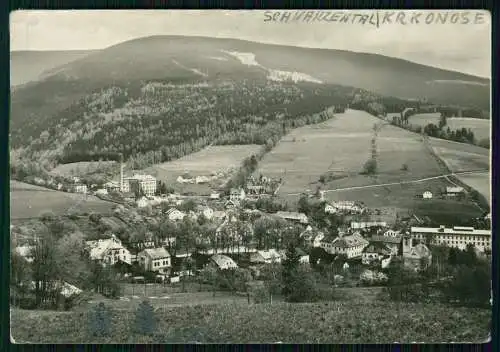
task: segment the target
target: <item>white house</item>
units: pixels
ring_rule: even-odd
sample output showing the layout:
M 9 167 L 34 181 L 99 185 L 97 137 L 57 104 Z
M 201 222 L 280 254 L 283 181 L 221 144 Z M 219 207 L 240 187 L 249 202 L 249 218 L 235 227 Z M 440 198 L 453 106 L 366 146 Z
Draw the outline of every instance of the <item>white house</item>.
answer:
M 206 219 L 210 220 L 213 218 L 214 214 L 214 210 L 211 208 L 207 206 L 199 206 L 197 210 L 198 210 L 199 213 L 203 215 Z
M 363 249 L 370 243 L 356 232 L 355 234 L 346 236 L 341 236 L 334 239 L 333 242 L 327 241 L 323 241 L 320 246 L 327 252 L 331 254 L 345 254 L 349 258 L 361 257 Z
M 171 268 L 171 255 L 162 247 L 158 248 L 151 248 L 145 249 L 139 253 L 138 252 L 137 258 L 140 265 L 147 271 L 153 271 L 161 273 L 167 273 L 169 268 Z
M 35 247 L 26 245 L 27 246 L 19 246 L 14 249 L 14 251 L 22 257 L 28 262 L 30 263 L 33 261 L 34 257 L 32 252 Z
M 214 192 L 213 191 L 210 195 L 210 199 L 220 199 L 220 193 Z
M 167 216 L 170 221 L 174 221 L 183 220 L 186 215 L 185 213 L 174 208 L 170 208 L 166 213 Z
M 425 191 L 422 196 L 425 199 L 431 199 L 433 196 L 433 194 L 429 191 Z
M 241 188 L 238 189 L 234 188 L 230 190 L 230 200 L 233 201 L 239 201 L 244 200 L 246 196 L 245 191 Z
M 131 254 L 128 249 L 123 246 L 121 242 L 117 237 L 113 235 L 108 239 L 103 239 L 92 241 L 88 241 L 86 242 L 89 253 L 90 259 L 98 262 L 105 266 L 108 265 L 112 265 L 120 261 L 131 264 L 132 260 L 131 258 Z
M 306 215 L 302 213 L 295 212 L 277 211 L 276 216 L 280 217 L 286 220 L 297 222 L 298 222 L 302 224 L 306 224 L 308 223 L 308 219 Z
M 352 222 L 351 223 L 351 229 L 355 230 L 362 229 L 367 229 L 375 227 L 387 227 L 387 223 L 384 221 L 378 221 L 362 222 L 358 222 L 354 221 Z
M 281 261 L 281 256 L 277 251 L 273 249 L 268 249 L 270 250 L 261 250 L 254 253 L 251 253 L 250 258 L 250 262 L 253 263 L 263 263 L 267 264 L 276 263 L 280 263 Z
M 73 190 L 75 193 L 79 193 L 86 194 L 87 192 L 87 185 L 83 184 L 76 184 L 73 186 Z
M 209 265 L 214 265 L 217 269 L 221 270 L 232 269 L 238 268 L 238 265 L 229 257 L 224 255 L 218 254 L 211 256 Z
M 148 206 L 149 204 L 149 202 L 147 198 L 146 197 L 142 197 L 138 200 L 137 200 L 136 204 L 138 208 L 143 208 Z
M 333 214 L 337 213 L 337 208 L 333 206 L 330 204 L 326 204 L 325 207 L 325 213 Z
M 96 190 L 95 194 L 98 195 L 106 195 L 108 194 L 108 190 L 105 188 L 100 189 Z
M 195 183 L 198 184 L 202 184 L 210 182 L 210 178 L 206 176 L 197 176 L 195 179 Z
M 456 196 L 460 194 L 464 193 L 464 188 L 462 187 L 458 187 L 459 186 L 455 187 L 446 187 L 446 194 L 449 196 Z

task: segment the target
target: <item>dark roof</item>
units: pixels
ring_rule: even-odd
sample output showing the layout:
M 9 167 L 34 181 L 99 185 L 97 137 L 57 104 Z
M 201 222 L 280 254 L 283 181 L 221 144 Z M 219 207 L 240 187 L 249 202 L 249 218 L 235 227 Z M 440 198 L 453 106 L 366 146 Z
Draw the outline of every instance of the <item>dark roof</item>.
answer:
M 397 244 L 401 243 L 402 239 L 402 236 L 393 237 L 387 236 L 375 235 L 371 237 L 370 241 L 373 242 L 381 242 L 386 243 Z
M 366 253 L 377 253 L 385 255 L 389 255 L 391 252 L 391 250 L 384 244 L 380 242 L 375 242 L 371 243 L 366 247 L 364 248 L 363 252 Z

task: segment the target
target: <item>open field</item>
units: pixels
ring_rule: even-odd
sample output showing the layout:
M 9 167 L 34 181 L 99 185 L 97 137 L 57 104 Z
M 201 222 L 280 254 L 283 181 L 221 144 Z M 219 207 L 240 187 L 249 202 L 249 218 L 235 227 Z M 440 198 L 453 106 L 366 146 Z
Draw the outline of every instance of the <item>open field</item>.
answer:
M 488 325 L 491 320 L 491 311 L 486 309 L 476 309 L 449 307 L 437 304 L 421 304 L 380 302 L 364 303 L 346 301 L 297 304 L 278 303 L 266 304 L 229 303 L 214 305 L 171 307 L 160 308 L 156 313 L 158 320 L 157 331 L 152 337 L 137 336 L 133 331 L 134 307 L 121 310 L 113 309 L 110 337 L 99 338 L 90 336 L 87 329 L 89 318 L 87 312 L 49 312 L 29 311 L 14 309 L 11 314 L 11 335 L 16 342 L 33 343 L 83 343 L 91 341 L 95 343 L 146 343 L 150 342 L 167 343 L 187 343 L 192 342 L 217 343 L 395 343 L 425 342 L 430 343 L 455 342 L 479 342 L 485 340 L 489 332 Z
M 58 166 L 51 170 L 51 174 L 63 176 L 67 177 L 76 176 L 97 172 L 111 167 L 115 165 L 117 161 L 100 161 L 102 162 L 94 161 L 88 162 L 78 162 L 58 165 Z M 117 166 L 117 172 L 119 172 L 118 165 Z
M 57 215 L 65 213 L 71 210 L 71 213 L 86 212 L 92 212 L 90 211 L 105 213 L 110 212 L 115 203 L 105 201 L 93 196 L 86 196 L 82 194 L 59 192 L 61 191 L 21 190 L 12 189 L 10 193 L 10 207 L 11 219 L 17 219 L 38 217 L 46 211 L 50 211 Z
M 258 152 L 261 147 L 260 145 L 226 145 L 222 146 L 210 146 L 205 148 L 198 152 L 190 154 L 176 160 L 155 165 L 149 168 L 145 169 L 145 172 L 150 172 L 156 175 L 157 179 L 165 180 L 169 183 L 174 182 L 177 177 L 187 172 L 192 176 L 199 176 L 203 175 L 208 176 L 214 172 L 222 172 L 232 168 L 239 167 L 243 159 Z
M 13 191 L 30 191 L 30 190 L 34 191 L 38 191 L 55 192 L 55 190 L 39 186 L 26 183 L 14 180 L 10 180 L 10 190 Z
M 490 164 L 489 150 L 487 149 L 467 144 L 433 138 L 429 138 L 429 142 L 437 156 L 439 156 L 445 163 L 451 172 L 489 170 Z
M 390 125 L 385 125 L 378 134 L 377 142 L 378 156 L 378 174 L 377 179 L 359 174 L 363 169 L 363 165 L 370 158 L 373 125 L 382 121 L 364 111 L 348 110 L 343 114 L 338 114 L 332 119 L 317 125 L 302 127 L 294 130 L 281 140 L 279 144 L 269 153 L 265 155 L 259 166 L 259 172 L 267 176 L 280 177 L 284 176 L 285 181 L 279 193 L 292 193 L 317 188 L 319 176 L 329 171 L 339 176 L 324 185 L 324 189 L 339 188 L 414 179 L 439 175 L 443 172 L 433 156 L 428 153 L 419 135 L 410 132 Z M 408 171 L 401 170 L 403 164 L 408 165 Z
M 425 126 L 431 123 L 437 125 L 438 125 L 440 118 L 440 113 L 438 112 L 436 113 L 425 113 L 417 114 L 410 116 L 408 122 L 412 125 L 416 125 L 424 127 Z
M 491 181 L 489 172 L 485 172 L 483 173 L 479 173 L 459 175 L 456 176 L 459 180 L 471 187 L 477 191 L 485 197 L 491 208 Z
M 463 117 L 461 118 L 457 117 L 455 118 L 447 118 L 447 125 L 451 130 L 455 130 L 463 128 L 469 129 L 473 132 L 475 137 L 477 140 L 486 139 L 490 138 L 490 119 L 483 119 L 469 118 Z

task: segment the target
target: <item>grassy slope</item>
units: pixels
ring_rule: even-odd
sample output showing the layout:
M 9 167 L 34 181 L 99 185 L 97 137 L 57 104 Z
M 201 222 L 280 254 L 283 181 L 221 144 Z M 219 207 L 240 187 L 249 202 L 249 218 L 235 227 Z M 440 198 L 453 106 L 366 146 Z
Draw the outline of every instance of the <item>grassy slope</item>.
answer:
M 485 339 L 488 333 L 488 322 L 491 318 L 491 312 L 487 310 L 446 307 L 434 304 L 400 304 L 384 302 L 370 303 L 331 302 L 310 304 L 290 304 L 282 303 L 254 305 L 240 304 L 228 304 L 209 306 L 195 306 L 166 308 L 158 311 L 158 330 L 155 337 L 146 337 L 134 335 L 131 331 L 133 327 L 133 311 L 114 311 L 111 338 L 100 339 L 86 335 L 85 327 L 88 318 L 84 312 L 47 312 L 12 310 L 12 335 L 18 342 L 41 343 L 83 343 L 87 342 L 134 343 L 148 342 L 179 343 L 196 342 L 211 343 L 273 343 L 277 342 L 290 343 L 388 343 L 423 342 L 430 343 L 453 342 L 477 342 Z
M 66 64 L 84 57 L 92 53 L 92 51 L 15 51 L 10 53 L 11 72 L 10 83 L 12 87 L 17 88 L 29 82 L 38 80 L 43 77 L 43 74 L 59 66 Z
M 345 114 L 339 114 L 334 118 L 322 124 L 304 127 L 296 129 L 282 139 L 278 146 L 265 156 L 259 166 L 259 171 L 265 175 L 281 177 L 286 173 L 284 185 L 280 189 L 280 193 L 299 193 L 307 189 L 315 190 L 318 183 L 319 176 L 329 171 L 338 174 L 339 178 L 324 185 L 323 189 L 332 189 L 411 180 L 439 175 L 443 173 L 436 161 L 426 150 L 419 135 L 393 126 L 385 126 L 379 133 L 377 140 L 379 176 L 375 179 L 358 174 L 363 170 L 363 164 L 370 158 L 371 140 L 373 133 L 373 125 L 381 121 L 364 111 L 348 110 Z M 408 166 L 409 172 L 401 171 L 401 167 L 405 162 Z
M 71 213 L 86 212 L 96 211 L 94 212 L 108 213 L 115 204 L 110 202 L 104 201 L 93 196 L 86 196 L 81 194 L 69 193 L 44 189 L 35 189 L 28 185 L 22 189 L 19 185 L 25 185 L 20 182 L 15 182 L 16 188 L 11 190 L 10 195 L 10 207 L 11 219 L 18 219 L 38 217 L 45 211 L 52 211 L 55 215 L 63 214 L 71 210 Z

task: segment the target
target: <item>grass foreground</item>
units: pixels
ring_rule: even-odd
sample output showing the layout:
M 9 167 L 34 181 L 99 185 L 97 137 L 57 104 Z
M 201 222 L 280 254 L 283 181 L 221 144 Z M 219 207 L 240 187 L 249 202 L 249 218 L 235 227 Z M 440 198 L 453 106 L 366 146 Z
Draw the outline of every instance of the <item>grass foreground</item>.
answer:
M 489 333 L 488 326 L 491 319 L 491 311 L 484 309 L 460 308 L 440 305 L 384 302 L 365 303 L 335 302 L 293 304 L 281 303 L 248 305 L 240 303 L 160 308 L 156 310 L 157 330 L 151 337 L 134 334 L 134 309 L 112 310 L 112 326 L 109 337 L 93 337 L 85 329 L 88 319 L 88 312 L 63 312 L 11 310 L 11 335 L 16 343 L 278 343 L 414 343 L 484 343 Z

